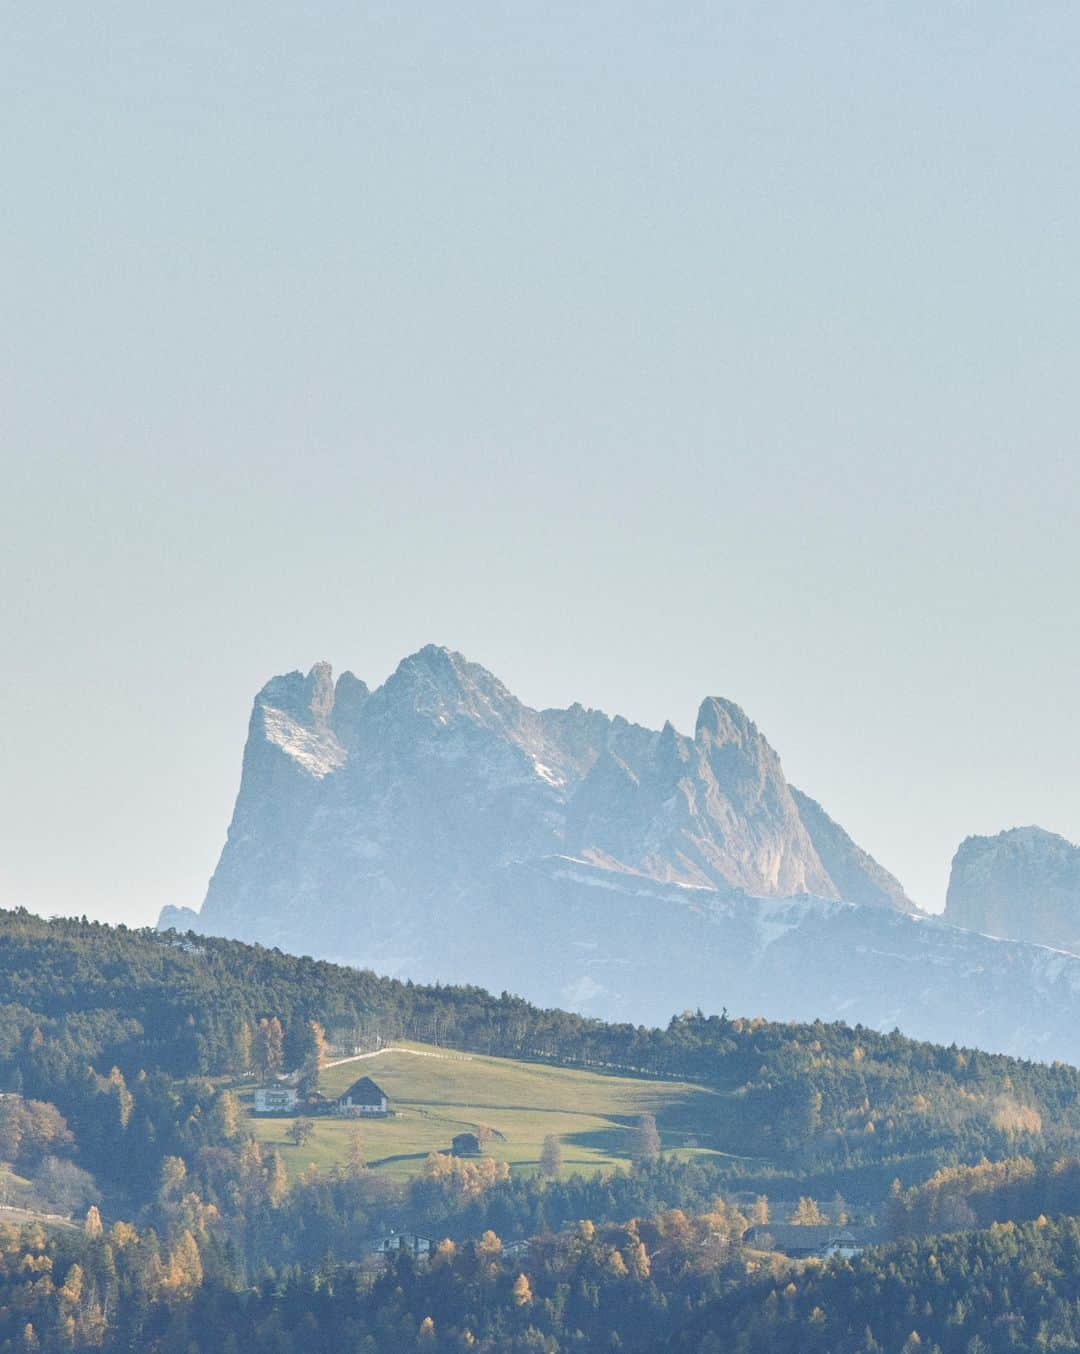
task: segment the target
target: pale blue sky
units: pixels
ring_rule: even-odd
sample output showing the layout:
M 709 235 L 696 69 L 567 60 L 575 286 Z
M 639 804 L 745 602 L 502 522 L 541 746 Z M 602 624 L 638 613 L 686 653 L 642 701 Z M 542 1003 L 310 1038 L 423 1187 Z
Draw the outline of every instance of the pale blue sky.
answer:
M 1068 3 L 494 4 L 36 3 L 0 7 L 3 197 L 0 213 L 0 729 L 0 903 L 150 922 L 164 903 L 198 905 L 225 833 L 252 694 L 270 674 L 325 658 L 377 683 L 403 654 L 431 640 L 463 649 L 535 705 L 584 701 L 641 721 L 690 728 L 701 696 L 721 693 L 744 705 L 779 749 L 790 774 L 929 905 L 941 906 L 949 858 L 962 836 L 1032 821 L 1080 838 L 1077 432 L 1080 10 Z

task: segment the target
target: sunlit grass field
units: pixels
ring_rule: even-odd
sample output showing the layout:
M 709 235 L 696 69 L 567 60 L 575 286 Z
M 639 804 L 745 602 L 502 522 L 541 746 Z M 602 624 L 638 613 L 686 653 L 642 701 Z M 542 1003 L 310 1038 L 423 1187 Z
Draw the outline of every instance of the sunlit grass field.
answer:
M 519 1171 L 535 1171 L 545 1135 L 555 1134 L 561 1142 L 564 1172 L 595 1172 L 628 1162 L 631 1153 L 633 1129 L 642 1112 L 655 1114 L 665 1150 L 711 1154 L 709 1143 L 725 1103 L 722 1095 L 689 1083 L 641 1079 L 461 1053 L 419 1044 L 404 1044 L 378 1055 L 327 1068 L 319 1086 L 325 1096 L 336 1097 L 357 1079 L 367 1074 L 385 1091 L 395 1113 L 387 1119 L 362 1119 L 363 1153 L 370 1167 L 400 1179 L 419 1171 L 428 1153 L 449 1150 L 453 1135 L 485 1125 L 494 1131 L 485 1153 Z M 255 1136 L 278 1147 L 292 1176 L 310 1164 L 323 1171 L 346 1161 L 352 1120 L 316 1118 L 314 1137 L 299 1149 L 287 1137 L 292 1118 L 259 1117 L 250 1120 Z M 250 1110 L 251 1091 L 244 1097 Z

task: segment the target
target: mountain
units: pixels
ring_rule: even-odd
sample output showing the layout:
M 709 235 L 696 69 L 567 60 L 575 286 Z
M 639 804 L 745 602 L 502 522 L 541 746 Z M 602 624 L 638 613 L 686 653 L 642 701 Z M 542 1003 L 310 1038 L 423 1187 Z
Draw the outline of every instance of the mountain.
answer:
M 226 844 L 199 917 L 203 926 L 259 938 L 296 934 L 344 953 L 369 948 L 362 928 L 400 932 L 411 914 L 435 915 L 463 890 L 470 892 L 500 866 L 561 855 L 664 882 L 743 891 L 765 897 L 810 893 L 913 909 L 898 882 L 852 842 L 813 801 L 788 787 L 776 751 L 737 705 L 715 697 L 702 702 L 692 739 L 668 724 L 658 732 L 580 706 L 539 712 L 522 704 L 490 672 L 445 649 L 430 646 L 411 656 L 374 692 L 347 671 L 334 682 L 329 664 L 275 678 L 256 696 L 245 747 L 241 785 Z
M 414 948 L 398 972 L 437 972 L 445 978 L 523 992 L 536 1001 L 631 1023 L 661 1023 L 683 1009 L 727 1010 L 787 1021 L 843 1020 L 936 1042 L 956 1042 L 1022 1057 L 1080 1062 L 1080 961 L 1041 946 L 993 939 L 920 914 L 809 896 L 756 898 L 735 889 L 705 889 L 661 882 L 567 858 L 550 857 L 506 866 L 459 906 L 455 923 L 439 927 L 439 963 L 432 965 L 423 946 Z M 378 970 L 403 956 L 388 949 L 370 959 Z
M 952 863 L 945 917 L 954 924 L 993 935 L 1031 941 L 1080 954 L 1080 849 L 1064 838 L 1034 825 L 1004 831 L 993 837 L 973 836 L 963 841 Z
M 674 1010 L 727 1008 L 782 1019 L 837 1018 L 1036 1057 L 1080 1057 L 1072 1011 L 1080 1015 L 1080 965 L 1032 945 L 1005 944 L 921 915 L 898 883 L 813 800 L 787 783 L 777 753 L 739 706 L 715 696 L 702 702 L 692 737 L 669 724 L 655 731 L 580 705 L 541 712 L 524 705 L 489 671 L 446 649 L 430 646 L 411 656 L 375 691 L 348 672 L 335 679 L 327 664 L 272 679 L 255 698 L 233 820 L 201 912 L 166 908 L 159 924 L 254 941 L 426 981 L 475 982 L 608 1018 L 663 1022 Z

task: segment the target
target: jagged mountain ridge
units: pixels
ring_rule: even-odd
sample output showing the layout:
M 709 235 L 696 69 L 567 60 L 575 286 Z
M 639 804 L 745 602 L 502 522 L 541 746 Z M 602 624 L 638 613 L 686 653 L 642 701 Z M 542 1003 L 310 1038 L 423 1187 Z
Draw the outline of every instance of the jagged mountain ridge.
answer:
M 953 859 L 944 916 L 952 923 L 996 936 L 1030 941 L 1080 954 L 1080 848 L 1061 836 L 1036 826 L 1009 829 L 994 836 L 970 836 L 962 843 Z
M 580 706 L 539 712 L 522 704 L 487 670 L 446 649 L 430 646 L 407 658 L 375 692 L 348 672 L 334 682 L 329 664 L 272 679 L 255 698 L 234 818 L 201 915 L 204 925 L 241 927 L 316 899 L 319 908 L 362 913 L 395 900 L 397 907 L 474 882 L 493 866 L 563 854 L 667 882 L 737 888 L 762 896 L 808 893 L 836 898 L 842 893 L 823 863 L 818 844 L 836 861 L 845 849 L 844 892 L 911 909 L 898 882 L 851 842 L 811 800 L 793 795 L 773 748 L 737 705 L 715 697 L 703 702 L 692 739 L 669 724 L 658 732 Z
M 348 672 L 335 681 L 327 664 L 271 680 L 254 701 L 234 818 L 202 911 L 167 908 L 159 924 L 252 940 L 424 981 L 473 982 L 612 1019 L 662 1023 L 677 1009 L 719 1007 L 781 1019 L 839 1019 L 1033 1057 L 1080 1060 L 1080 958 L 1027 943 L 995 940 L 919 914 L 895 878 L 856 845 L 816 802 L 787 784 L 777 754 L 740 708 L 719 698 L 704 701 L 692 738 L 667 725 L 657 732 L 585 707 L 537 711 L 522 704 L 492 674 L 447 650 L 430 647 L 410 657 L 374 692 Z

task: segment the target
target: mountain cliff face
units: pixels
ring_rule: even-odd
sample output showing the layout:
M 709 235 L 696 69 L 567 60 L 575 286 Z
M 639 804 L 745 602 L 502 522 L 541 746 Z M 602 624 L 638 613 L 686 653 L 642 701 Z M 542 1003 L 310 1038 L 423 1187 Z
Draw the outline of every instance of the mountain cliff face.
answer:
M 944 917 L 954 924 L 997 936 L 1031 941 L 1080 954 L 1080 848 L 1058 835 L 1033 826 L 1008 830 L 993 837 L 969 837 L 962 843 L 953 861 Z
M 853 841 L 840 825 L 833 820 L 818 803 L 793 786 L 792 795 L 811 840 L 839 895 L 849 902 L 875 906 L 893 907 L 913 915 L 920 911 L 905 894 L 900 882 Z
M 475 982 L 610 1018 L 663 1022 L 676 1010 L 697 1006 L 796 1019 L 839 1018 L 1038 1057 L 1080 1058 L 1080 961 L 1026 944 L 1006 944 L 921 916 L 896 881 L 811 799 L 788 784 L 774 749 L 740 708 L 718 697 L 703 701 L 692 738 L 667 725 L 657 732 L 582 706 L 540 711 L 524 706 L 488 671 L 445 649 L 429 647 L 410 657 L 374 692 L 348 672 L 335 680 L 326 664 L 271 680 L 255 699 L 234 816 L 201 913 L 167 908 L 160 923 L 261 942 L 423 980 Z
M 538 712 L 522 704 L 488 671 L 445 649 L 429 647 L 410 657 L 374 693 L 349 672 L 334 680 L 327 664 L 271 680 L 255 698 L 233 823 L 200 916 L 204 926 L 257 938 L 285 933 L 303 910 L 303 933 L 313 945 L 328 934 L 355 937 L 361 955 L 372 927 L 400 931 L 411 915 L 438 916 L 452 898 L 504 864 L 565 855 L 665 882 L 740 889 L 760 896 L 840 896 L 842 889 L 822 860 L 827 853 L 845 889 L 888 906 L 911 907 L 898 883 L 847 838 L 812 801 L 793 792 L 767 739 L 736 705 L 714 697 L 703 702 L 692 739 L 668 725 L 658 732 L 578 706 Z

